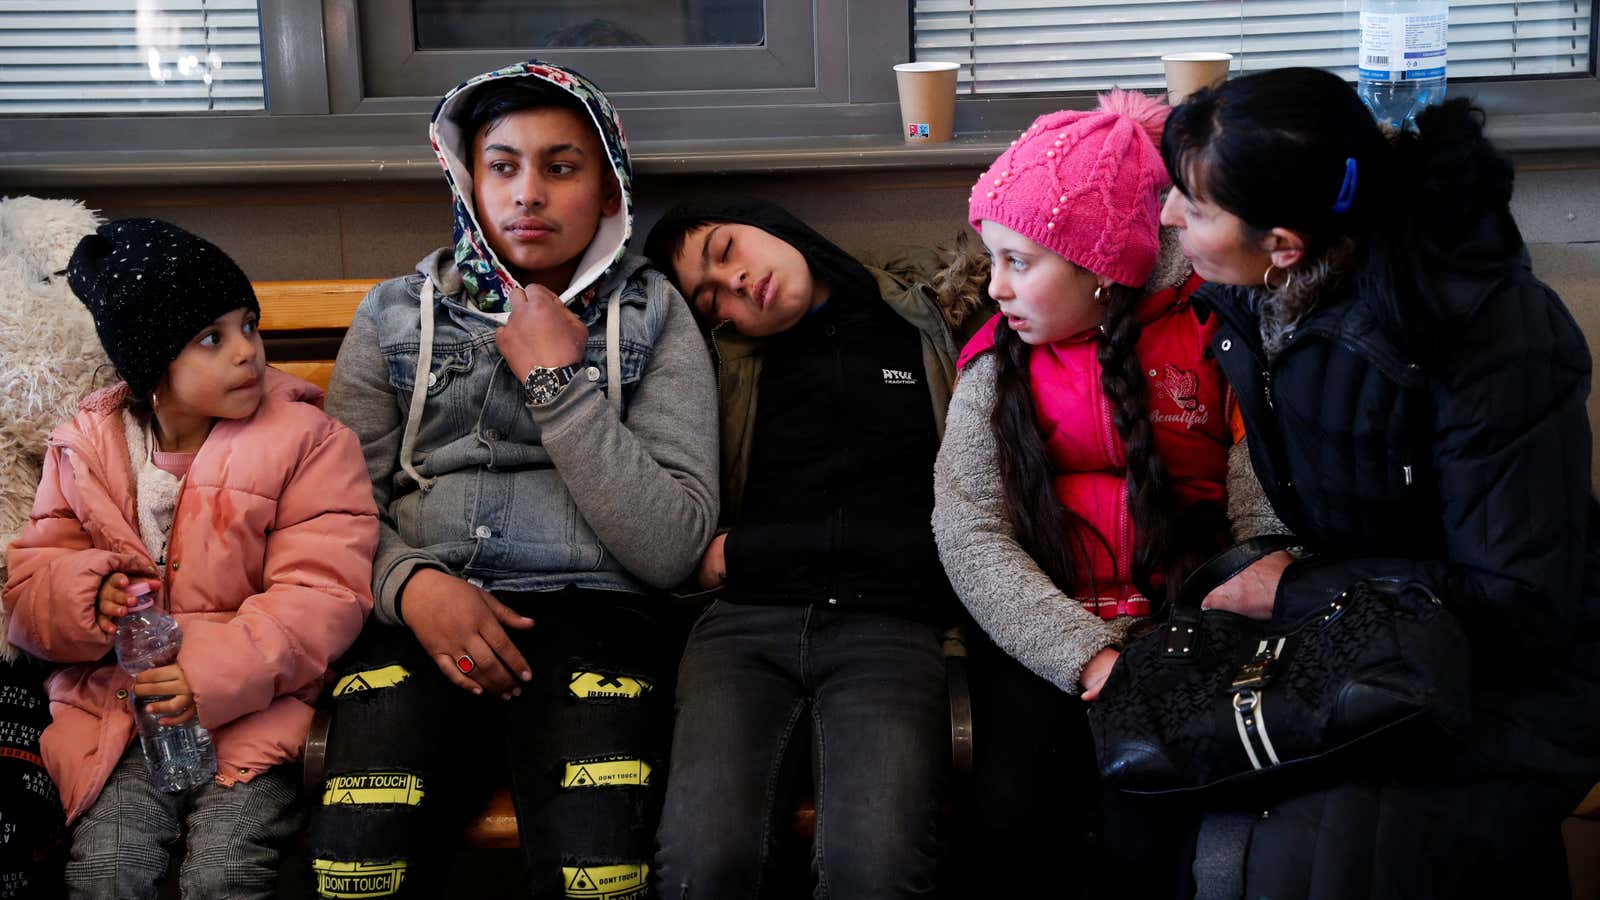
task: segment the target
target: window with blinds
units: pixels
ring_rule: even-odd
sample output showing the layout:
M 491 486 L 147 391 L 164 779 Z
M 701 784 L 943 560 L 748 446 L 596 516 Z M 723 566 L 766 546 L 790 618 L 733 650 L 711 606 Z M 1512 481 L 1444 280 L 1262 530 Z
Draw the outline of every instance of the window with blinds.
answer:
M 51 115 L 172 113 L 265 110 L 258 0 L 0 0 L 0 115 L 47 114 Z
M 1203 50 L 1232 52 L 1235 72 L 1304 65 L 1327 68 L 1355 80 L 1360 0 L 913 0 L 915 59 L 961 63 L 958 89 L 964 93 L 1095 91 L 1111 87 L 1158 88 L 1163 85 L 1161 54 Z M 1594 0 L 1449 0 L 1448 78 L 1455 79 L 1512 76 L 1583 75 L 1589 73 Z

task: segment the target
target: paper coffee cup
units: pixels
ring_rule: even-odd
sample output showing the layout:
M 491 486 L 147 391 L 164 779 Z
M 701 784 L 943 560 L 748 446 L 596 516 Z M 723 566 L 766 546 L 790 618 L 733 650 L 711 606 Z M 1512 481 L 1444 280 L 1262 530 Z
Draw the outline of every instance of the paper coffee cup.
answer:
M 1165 73 L 1169 104 L 1175 106 L 1181 103 L 1187 96 L 1204 87 L 1213 87 L 1223 82 L 1227 77 L 1233 58 L 1230 53 L 1201 51 L 1170 54 L 1161 57 Z
M 914 62 L 895 65 L 902 119 L 901 134 L 907 143 L 934 143 L 951 141 L 953 131 L 958 64 L 953 62 Z

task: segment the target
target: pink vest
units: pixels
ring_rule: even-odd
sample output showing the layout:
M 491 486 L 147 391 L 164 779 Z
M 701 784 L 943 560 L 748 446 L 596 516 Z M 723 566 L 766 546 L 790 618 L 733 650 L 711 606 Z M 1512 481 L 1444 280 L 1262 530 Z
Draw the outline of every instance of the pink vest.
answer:
M 1135 532 L 1127 494 L 1125 448 L 1114 423 L 1112 406 L 1103 390 L 1098 352 L 1101 333 L 1095 329 L 1049 345 L 1033 348 L 1029 358 L 1030 380 L 1038 424 L 1054 468 L 1056 498 L 1080 521 L 1068 523 L 1075 541 L 1074 560 L 1080 581 L 1067 589 L 1091 611 L 1108 620 L 1121 615 L 1149 615 L 1150 603 L 1132 581 Z M 1218 324 L 1215 318 L 1203 326 L 1193 314 L 1188 298 L 1204 282 L 1194 275 L 1183 285 L 1147 296 L 1137 311 L 1144 325 L 1135 349 L 1146 378 L 1156 447 L 1181 505 L 1225 501 L 1227 454 L 1231 441 L 1228 386 L 1208 347 Z M 983 327 L 961 353 L 960 366 L 993 347 L 998 315 Z

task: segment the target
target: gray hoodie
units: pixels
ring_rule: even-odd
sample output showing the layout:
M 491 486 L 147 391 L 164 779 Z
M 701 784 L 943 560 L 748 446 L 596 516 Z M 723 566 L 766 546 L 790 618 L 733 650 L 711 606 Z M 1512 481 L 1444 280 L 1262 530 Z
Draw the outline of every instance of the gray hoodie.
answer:
M 714 530 L 718 514 L 715 373 L 688 308 L 665 277 L 624 251 L 631 227 L 631 170 L 616 114 L 599 90 L 572 71 L 532 61 L 477 77 L 447 94 L 434 114 L 433 141 L 455 199 L 456 241 L 421 260 L 415 273 L 381 283 L 363 300 L 345 337 L 329 387 L 327 409 L 360 436 L 380 514 L 380 544 L 374 563 L 375 613 L 382 621 L 397 623 L 396 602 L 405 581 L 419 568 L 439 568 L 492 591 L 550 591 L 567 585 L 634 592 L 674 586 L 689 574 Z M 603 220 L 563 298 L 590 330 L 580 372 L 555 401 L 540 407 L 526 406 L 521 383 L 504 365 L 493 336 L 505 316 L 504 285 L 516 283 L 480 234 L 472 204 L 468 142 L 454 118 L 470 90 L 498 78 L 540 78 L 583 100 L 607 149 L 624 198 L 618 214 Z

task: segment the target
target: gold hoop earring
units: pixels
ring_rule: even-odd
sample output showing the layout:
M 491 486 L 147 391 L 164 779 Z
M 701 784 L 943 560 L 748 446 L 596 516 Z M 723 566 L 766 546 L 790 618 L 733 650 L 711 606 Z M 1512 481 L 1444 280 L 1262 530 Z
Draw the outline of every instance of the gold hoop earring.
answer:
M 1286 268 L 1281 270 L 1284 274 L 1284 280 L 1281 285 L 1275 286 L 1271 283 L 1271 274 L 1280 268 L 1270 262 L 1268 267 L 1265 271 L 1263 277 L 1263 285 L 1269 291 L 1281 291 L 1286 289 L 1292 284 L 1293 278 L 1292 270 Z

